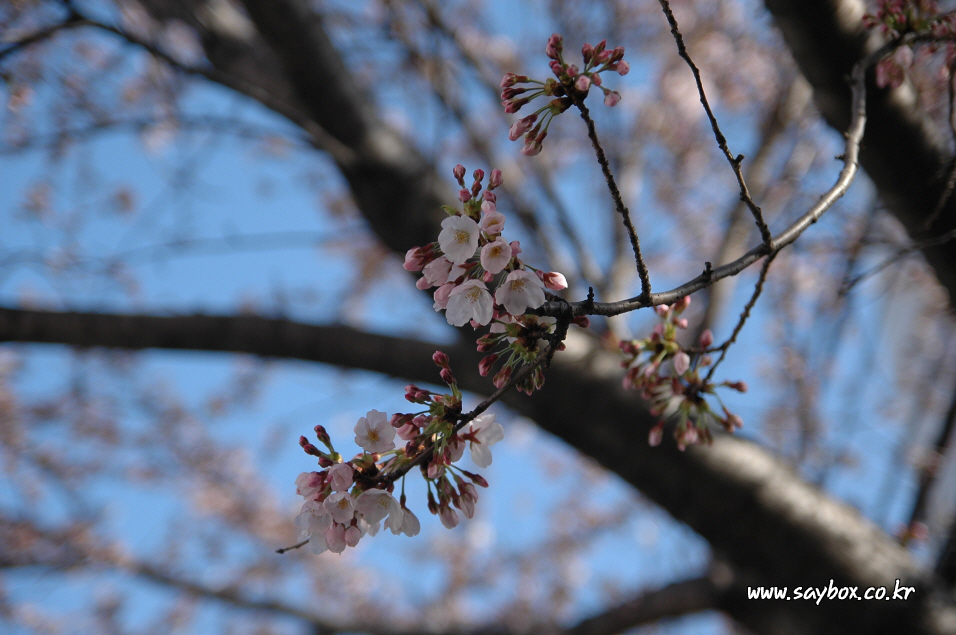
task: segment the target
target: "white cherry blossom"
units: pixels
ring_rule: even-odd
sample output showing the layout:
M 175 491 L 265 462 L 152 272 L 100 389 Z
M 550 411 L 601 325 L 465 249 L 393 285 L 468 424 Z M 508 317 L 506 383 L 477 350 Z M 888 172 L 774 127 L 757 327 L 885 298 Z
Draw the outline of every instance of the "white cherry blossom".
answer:
M 474 434 L 475 440 L 470 443 L 470 451 L 472 460 L 477 466 L 485 468 L 491 465 L 492 459 L 490 447 L 503 439 L 504 435 L 503 427 L 495 421 L 495 414 L 487 413 L 475 418 L 469 425 L 467 431 Z
M 390 522 L 385 524 L 389 528 L 396 523 L 401 524 L 402 516 L 402 510 L 398 502 L 384 490 L 376 489 L 371 489 L 362 493 L 356 501 L 356 507 L 365 522 L 372 524 L 378 523 L 388 515 Z
M 483 217 L 480 224 L 481 229 L 490 236 L 500 235 L 503 229 L 506 218 L 503 214 L 493 209 L 487 212 Z
M 453 290 L 449 296 L 446 311 L 446 318 L 449 323 L 455 326 L 461 326 L 473 319 L 480 324 L 484 325 L 491 321 L 493 314 L 493 303 L 492 298 L 484 283 L 478 280 L 471 279 L 464 282 Z
M 543 284 L 537 276 L 530 272 L 522 270 L 517 270 L 510 273 L 495 294 L 495 301 L 513 315 L 522 315 L 529 308 L 536 308 L 542 305 L 545 299 Z
M 368 412 L 366 417 L 360 417 L 354 429 L 355 437 L 355 443 L 370 453 L 381 453 L 395 448 L 394 442 L 395 430 L 390 424 L 386 414 L 373 409 Z
M 481 249 L 480 258 L 482 267 L 491 274 L 498 274 L 506 267 L 512 258 L 511 246 L 499 236 L 496 240 L 487 244 Z
M 349 523 L 354 516 L 354 501 L 351 495 L 347 492 L 337 492 L 332 494 L 325 500 L 324 505 L 326 511 L 331 515 L 331 519 L 338 523 Z
M 446 217 L 442 222 L 442 230 L 439 235 L 438 240 L 440 247 L 446 258 L 453 263 L 462 264 L 474 255 L 478 245 L 480 229 L 477 223 L 469 217 L 463 216 Z
M 339 492 L 346 491 L 353 485 L 353 469 L 351 465 L 347 463 L 337 463 L 329 469 L 329 475 L 331 484 L 333 491 Z

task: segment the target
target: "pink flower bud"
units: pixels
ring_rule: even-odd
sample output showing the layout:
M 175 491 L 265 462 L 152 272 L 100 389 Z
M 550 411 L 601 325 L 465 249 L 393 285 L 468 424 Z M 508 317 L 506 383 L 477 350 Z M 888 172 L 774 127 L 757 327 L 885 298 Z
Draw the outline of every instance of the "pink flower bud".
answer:
M 499 357 L 498 354 L 493 354 L 483 358 L 479 364 L 479 372 L 481 376 L 487 376 L 488 374 Z
M 317 440 L 321 443 L 327 446 L 330 445 L 330 438 L 325 428 L 321 425 L 317 425 L 313 428 L 317 436 Z
M 605 95 L 604 104 L 609 107 L 614 107 L 619 103 L 621 99 L 621 95 L 616 91 L 607 91 Z
M 503 177 L 502 173 L 500 169 L 493 169 L 491 173 L 489 182 L 488 186 L 488 190 L 492 190 L 502 185 L 503 183 Z
M 566 67 L 566 72 L 571 78 L 576 77 L 579 73 L 579 69 L 576 65 L 572 64 Z
M 397 428 L 396 432 L 402 440 L 409 441 L 413 440 L 420 432 L 420 428 L 412 423 L 408 422 Z
M 599 74 L 595 73 L 591 75 L 592 85 L 600 87 L 602 84 L 602 80 Z
M 420 247 L 415 247 L 408 250 L 405 256 L 404 268 L 409 271 L 421 271 L 424 266 L 424 253 Z
M 673 359 L 673 367 L 676 374 L 680 376 L 687 372 L 690 366 L 690 360 L 689 355 L 685 352 L 682 351 L 677 353 Z
M 458 525 L 459 521 L 457 513 L 451 508 L 446 506 L 441 509 L 439 516 L 442 523 L 447 529 L 452 529 Z
M 329 468 L 335 465 L 333 461 L 327 457 L 323 456 L 319 456 L 318 463 L 321 467 L 325 468 Z M 315 446 L 310 446 L 313 447 Z
M 512 371 L 512 367 L 505 367 L 494 376 L 493 381 L 496 388 L 501 388 L 508 383 L 511 377 Z
M 474 482 L 475 484 L 485 488 L 487 488 L 489 485 L 486 479 L 484 479 L 481 475 L 462 470 L 462 474 Z
M 531 129 L 537 119 L 537 114 L 532 114 L 517 121 L 509 128 L 509 140 L 515 141 Z
M 586 92 L 590 89 L 591 80 L 589 76 L 581 74 L 577 76 L 574 85 L 576 89 L 580 92 Z
M 359 542 L 362 536 L 361 532 L 357 526 L 354 525 L 349 527 L 345 530 L 344 535 L 345 543 L 350 547 L 355 547 Z
M 516 240 L 510 243 L 511 248 L 513 257 L 517 257 L 517 255 L 521 253 L 520 242 Z
M 449 368 L 443 368 L 440 373 L 442 381 L 450 386 L 456 383 L 454 376 L 452 372 Z
M 673 308 L 678 314 L 681 313 L 689 307 L 691 303 L 692 299 L 690 295 L 686 295 L 673 304 Z
M 555 33 L 549 39 L 546 48 L 546 55 L 550 58 L 556 60 L 558 59 L 563 48 L 563 39 L 560 35 Z
M 687 329 L 689 324 L 688 320 L 685 318 L 679 318 L 679 319 L 675 321 L 676 326 L 681 329 Z
M 594 55 L 594 48 L 590 43 L 585 43 L 582 48 L 582 53 L 585 64 L 589 63 Z
M 481 169 L 476 169 L 473 174 L 475 181 L 480 183 L 483 180 L 484 176 L 484 171 Z
M 517 113 L 523 106 L 530 102 L 530 98 L 525 98 L 517 99 L 513 99 L 502 101 L 502 105 L 504 108 L 506 113 L 511 114 Z
M 594 61 L 595 59 L 595 65 L 603 65 L 609 62 L 611 58 L 611 52 L 606 50 L 595 54 Z
M 436 479 L 441 477 L 444 473 L 445 467 L 441 460 L 436 458 L 428 465 L 426 473 L 429 479 Z
M 564 275 L 558 272 L 546 272 L 541 275 L 542 281 L 547 288 L 556 291 L 565 289 L 569 286 Z
M 670 310 L 670 306 L 666 304 L 663 304 L 655 306 L 655 311 L 659 317 L 665 318 L 669 314 Z
M 415 286 L 420 290 L 427 290 L 433 286 L 426 277 L 422 277 L 417 280 Z
M 482 193 L 483 200 L 482 205 L 482 211 L 488 211 L 485 206 L 486 203 L 491 205 L 493 208 L 496 204 L 496 194 L 489 189 Z
M 611 62 L 617 62 L 623 59 L 625 51 L 624 47 L 620 46 L 614 48 L 611 52 Z
M 588 316 L 577 316 L 572 319 L 572 323 L 576 325 L 581 328 L 589 328 L 590 324 L 590 320 Z
M 549 65 L 552 71 L 555 76 L 560 78 L 566 71 L 566 67 L 558 61 L 552 61 Z
M 458 197 L 463 204 L 471 199 L 471 193 L 468 189 L 462 188 L 459 192 Z
M 604 39 L 595 46 L 593 51 L 595 55 L 600 53 L 605 50 L 606 46 L 606 39 Z
M 464 166 L 460 164 L 458 164 L 454 167 L 453 172 L 454 176 L 461 186 L 464 187 L 464 177 L 466 170 Z
M 433 355 L 432 359 L 435 364 L 441 368 L 449 368 L 449 359 L 448 355 L 441 351 L 436 351 Z
M 748 389 L 747 384 L 743 381 L 739 381 L 734 383 L 728 384 L 729 387 L 742 393 L 746 393 Z
M 728 431 L 732 432 L 743 427 L 743 423 L 742 418 L 738 415 L 731 413 L 727 414 L 727 427 Z
M 518 75 L 514 73 L 506 73 L 503 77 L 499 87 L 504 88 L 510 87 L 518 83 L 524 83 L 528 81 L 528 76 Z
M 627 61 L 621 60 L 615 64 L 613 70 L 615 70 L 622 76 L 627 75 L 630 70 L 630 66 Z
M 714 338 L 711 329 L 705 329 L 701 334 L 699 340 L 699 346 L 703 348 L 707 348 L 711 346 L 714 342 Z

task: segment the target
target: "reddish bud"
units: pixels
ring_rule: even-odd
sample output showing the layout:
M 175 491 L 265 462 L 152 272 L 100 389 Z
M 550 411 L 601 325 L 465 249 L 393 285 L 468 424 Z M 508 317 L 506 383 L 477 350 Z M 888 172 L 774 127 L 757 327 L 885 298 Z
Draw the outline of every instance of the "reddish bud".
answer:
M 589 328 L 590 324 L 590 320 L 588 316 L 577 316 L 572 319 L 572 323 L 582 328 Z
M 471 480 L 476 484 L 482 487 L 487 488 L 489 485 L 486 479 L 484 479 L 481 475 L 462 470 L 462 474 Z
M 461 186 L 464 187 L 464 177 L 466 170 L 464 166 L 460 164 L 458 164 L 454 167 L 453 172 L 454 176 Z
M 494 376 L 493 381 L 496 388 L 501 388 L 508 383 L 511 377 L 512 371 L 512 367 L 505 367 Z
M 468 189 L 462 188 L 459 192 L 458 197 L 461 203 L 465 203 L 471 199 L 471 193 Z
M 617 105 L 621 100 L 621 96 L 619 92 L 615 91 L 607 91 L 605 94 L 604 104 L 609 107 L 613 107 Z
M 714 340 L 713 334 L 710 329 L 705 329 L 701 334 L 699 340 L 699 346 L 703 348 L 708 348 L 713 344 Z
M 316 433 L 318 441 L 326 446 L 330 446 L 331 441 L 329 436 L 325 428 L 321 425 L 316 425 L 314 428 L 314 432 Z
M 560 35 L 555 33 L 549 39 L 546 48 L 546 55 L 550 58 L 554 60 L 558 59 L 563 48 L 563 39 Z
M 585 64 L 589 63 L 594 55 L 594 48 L 590 43 L 585 43 L 582 48 L 582 53 Z
M 449 357 L 444 352 L 440 351 L 435 351 L 432 357 L 434 363 L 441 368 L 449 368 Z
M 481 376 L 487 376 L 488 374 L 499 357 L 498 354 L 493 354 L 483 358 L 479 364 L 479 372 Z
M 330 458 L 323 456 L 319 456 L 318 463 L 321 467 L 325 468 L 329 468 L 336 464 Z
M 488 186 L 488 190 L 492 190 L 502 185 L 503 183 L 503 177 L 502 173 L 500 169 L 493 169 L 491 173 Z M 491 192 L 486 192 L 487 194 Z
M 582 74 L 577 76 L 574 83 L 575 89 L 582 93 L 588 91 L 590 87 L 591 81 L 590 77 Z
M 484 171 L 481 169 L 476 169 L 473 174 L 475 181 L 479 183 L 483 180 L 484 176 Z
M 456 383 L 454 376 L 452 372 L 449 368 L 443 368 L 440 374 L 441 378 L 444 382 L 450 386 Z

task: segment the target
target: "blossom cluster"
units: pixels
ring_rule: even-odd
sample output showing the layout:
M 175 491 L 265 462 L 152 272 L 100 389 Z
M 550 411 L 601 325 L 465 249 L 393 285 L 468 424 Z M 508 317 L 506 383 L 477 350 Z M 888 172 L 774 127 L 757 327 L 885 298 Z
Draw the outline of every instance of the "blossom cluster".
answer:
M 521 249 L 519 241 L 508 242 L 503 236 L 506 218 L 497 208 L 497 197 L 494 190 L 502 184 L 501 170 L 491 170 L 487 189 L 483 190 L 484 170 L 474 170 L 474 182 L 467 188 L 464 178 L 465 168 L 459 164 L 452 171 L 461 188 L 459 194 L 462 210 L 448 205 L 443 208 L 450 216 L 443 220 L 437 242 L 407 251 L 404 269 L 424 274 L 415 285 L 423 290 L 435 287 L 433 307 L 437 311 L 444 310 L 447 321 L 456 327 L 470 323 L 474 328 L 491 324 L 490 334 L 479 341 L 479 351 L 488 352 L 501 341 L 513 350 L 503 369 L 495 378 L 495 384 L 500 387 L 508 381 L 517 363 L 530 362 L 535 358 L 539 338 L 548 334 L 556 324 L 553 319 L 540 319 L 526 312 L 541 306 L 546 301 L 546 290 L 557 291 L 568 287 L 564 274 L 538 270 L 523 263 L 519 256 Z M 527 383 L 518 386 L 528 392 L 534 385 L 543 383 L 543 375 L 537 369 Z M 500 354 L 484 358 L 482 364 L 482 375 L 486 375 Z
M 748 388 L 743 381 L 714 384 L 701 375 L 701 370 L 713 364 L 710 355 L 704 352 L 691 355 L 677 340 L 679 331 L 688 328 L 688 320 L 680 316 L 692 302 L 690 296 L 685 296 L 672 305 L 660 305 L 654 308 L 660 320 L 649 337 L 639 340 L 623 341 L 618 345 L 626 358 L 621 367 L 627 368 L 623 381 L 624 388 L 639 390 L 644 398 L 651 402 L 652 414 L 662 417 L 650 431 L 649 442 L 655 446 L 661 443 L 664 425 L 669 421 L 676 421 L 674 434 L 678 447 L 682 450 L 695 443 L 710 443 L 713 439 L 708 425 L 715 422 L 730 433 L 743 426 L 742 419 L 724 406 L 715 391 L 716 387 L 727 387 L 744 393 Z M 708 329 L 700 335 L 699 346 L 705 351 L 713 344 L 713 336 Z M 722 413 L 714 412 L 706 398 L 709 394 L 718 400 Z
M 930 0 L 881 0 L 876 14 L 865 14 L 863 18 L 864 24 L 867 28 L 879 28 L 885 36 L 898 39 L 909 33 L 926 34 L 943 39 L 952 39 L 956 33 L 956 15 L 949 13 L 941 14 L 937 2 Z M 914 51 L 909 45 L 901 44 L 890 54 L 882 58 L 876 65 L 876 82 L 879 87 L 895 88 L 901 85 L 914 61 Z M 956 57 L 956 47 L 951 41 L 945 44 L 947 56 L 945 67 L 949 68 Z M 937 45 L 933 44 L 930 49 L 935 50 Z
M 542 81 L 511 73 L 505 75 L 500 83 L 502 104 L 508 114 L 516 113 L 525 105 L 540 96 L 552 97 L 548 104 L 513 124 L 509 132 L 509 137 L 513 142 L 524 134 L 524 143 L 521 152 L 527 156 L 538 155 L 553 117 L 569 109 L 577 98 L 584 101 L 593 85 L 603 90 L 605 105 L 612 107 L 618 104 L 621 98 L 620 93 L 603 87 L 600 74 L 607 71 L 616 72 L 620 75 L 626 75 L 630 69 L 629 63 L 623 60 L 624 48 L 620 47 L 608 50 L 604 39 L 594 47 L 587 42 L 582 49 L 584 68 L 565 62 L 563 55 L 563 37 L 554 33 L 547 42 L 546 53 L 551 60 L 550 67 L 555 77 Z
M 473 517 L 478 496 L 476 486 L 487 487 L 488 483 L 482 476 L 464 470 L 453 464 L 462 459 L 467 445 L 473 462 L 482 469 L 492 463 L 491 446 L 503 438 L 504 433 L 494 414 L 481 414 L 461 426 L 461 394 L 444 353 L 437 351 L 433 357 L 443 380 L 451 389 L 451 394 L 439 394 L 411 385 L 405 387 L 405 400 L 426 407 L 418 412 L 392 414 L 371 410 L 358 420 L 354 428 L 354 442 L 364 450 L 346 462 L 336 450 L 325 428 L 318 424 L 314 430 L 321 449 L 304 437 L 300 437 L 300 445 L 307 454 L 317 457 L 321 471 L 304 472 L 296 480 L 297 493 L 306 499 L 294 523 L 300 528 L 300 540 L 307 539 L 312 553 L 340 552 L 357 545 L 364 536 L 377 534 L 382 524 L 394 534 L 418 535 L 421 521 L 406 505 L 405 487 L 397 501 L 394 497 L 394 481 L 416 465 L 420 466 L 428 487 L 428 510 L 450 529 L 460 522 L 455 507 L 468 518 Z M 397 448 L 396 438 L 407 443 Z

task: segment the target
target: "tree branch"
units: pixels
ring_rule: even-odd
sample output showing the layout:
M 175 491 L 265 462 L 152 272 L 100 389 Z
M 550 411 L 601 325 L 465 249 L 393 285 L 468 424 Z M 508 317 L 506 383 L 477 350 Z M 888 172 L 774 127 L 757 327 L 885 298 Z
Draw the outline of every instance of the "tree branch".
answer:
M 799 603 L 754 603 L 741 598 L 727 610 L 743 625 L 760 624 L 768 612 L 804 633 L 944 633 L 940 616 L 949 617 L 952 605 L 937 605 L 932 580 L 920 573 L 906 551 L 853 509 L 835 501 L 802 480 L 789 466 L 750 442 L 719 434 L 711 447 L 693 447 L 681 453 L 670 443 L 651 449 L 645 439 L 656 420 L 632 391 L 621 389 L 616 355 L 596 353 L 569 360 L 570 351 L 555 358 L 544 387 L 533 400 L 511 393 L 503 401 L 621 477 L 699 533 L 742 574 L 766 585 L 836 584 L 865 587 L 894 585 L 896 578 L 918 588 L 915 601 L 882 603 L 828 602 L 807 607 Z M 0 341 L 27 341 L 124 348 L 154 348 L 236 352 L 322 362 L 370 370 L 417 381 L 435 382 L 437 373 L 430 358 L 435 344 L 366 333 L 347 327 L 323 327 L 252 316 L 193 316 L 174 317 L 65 313 L 0 309 Z M 459 384 L 464 390 L 486 392 L 489 381 L 477 374 L 479 355 L 470 344 L 439 347 L 450 355 Z

